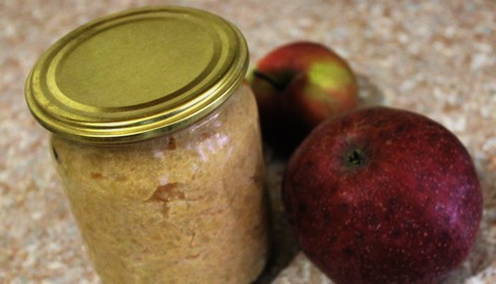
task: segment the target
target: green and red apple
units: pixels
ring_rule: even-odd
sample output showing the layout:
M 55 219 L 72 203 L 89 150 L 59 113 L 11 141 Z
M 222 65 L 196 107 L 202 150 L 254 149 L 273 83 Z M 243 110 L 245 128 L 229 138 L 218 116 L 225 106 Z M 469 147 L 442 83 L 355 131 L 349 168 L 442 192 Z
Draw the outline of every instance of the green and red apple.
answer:
M 308 132 L 328 117 L 348 111 L 356 107 L 358 100 L 357 91 L 358 91 L 356 78 L 348 63 L 331 49 L 321 44 L 310 42 L 294 42 L 277 48 L 268 54 L 259 61 L 250 76 L 249 81 L 257 99 L 261 121 L 262 128 L 265 138 L 272 140 L 284 141 L 287 145 L 293 139 L 295 144 L 299 143 Z M 275 143 L 280 147 L 284 147 L 283 143 Z
M 284 178 L 282 195 L 288 217 L 301 248 L 316 265 L 337 284 L 384 283 L 437 283 L 450 271 L 459 265 L 467 256 L 474 242 L 482 215 L 482 196 L 477 175 L 469 153 L 455 135 L 433 120 L 411 112 L 382 107 L 374 107 L 355 111 L 324 122 L 315 129 L 296 150 L 290 161 Z

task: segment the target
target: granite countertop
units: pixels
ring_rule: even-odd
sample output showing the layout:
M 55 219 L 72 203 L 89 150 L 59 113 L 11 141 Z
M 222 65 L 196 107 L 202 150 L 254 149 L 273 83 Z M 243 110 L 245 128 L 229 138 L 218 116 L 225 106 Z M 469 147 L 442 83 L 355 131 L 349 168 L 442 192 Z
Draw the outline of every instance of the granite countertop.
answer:
M 279 44 L 302 39 L 318 41 L 330 46 L 349 61 L 359 76 L 363 100 L 367 103 L 380 103 L 422 113 L 440 122 L 456 134 L 467 147 L 475 161 L 485 197 L 485 211 L 477 243 L 469 259 L 445 282 L 450 283 L 496 283 L 496 10 L 496 2 L 492 0 L 373 1 L 359 0 L 299 0 L 273 1 L 260 0 L 230 1 L 142 1 L 120 0 L 99 1 L 79 0 L 1 0 L 0 5 L 0 183 L 0 283 L 98 283 L 97 278 L 86 256 L 79 233 L 51 164 L 47 144 L 48 133 L 37 124 L 28 111 L 23 99 L 23 85 L 27 74 L 40 53 L 59 37 L 88 20 L 111 12 L 146 4 L 178 4 L 198 7 L 215 12 L 237 24 L 248 39 L 252 58 L 256 59 Z M 274 160 L 267 150 L 269 177 L 267 181 L 272 196 L 275 224 L 275 261 L 260 282 L 285 283 L 331 283 L 296 249 L 285 224 L 278 195 L 284 161 Z

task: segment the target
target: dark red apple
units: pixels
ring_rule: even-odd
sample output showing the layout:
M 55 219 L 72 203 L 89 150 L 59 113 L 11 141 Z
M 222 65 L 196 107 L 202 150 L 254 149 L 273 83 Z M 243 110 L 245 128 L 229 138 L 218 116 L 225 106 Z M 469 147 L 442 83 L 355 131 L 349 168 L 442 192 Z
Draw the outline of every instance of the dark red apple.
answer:
M 293 227 L 300 247 L 315 264 L 336 283 L 350 284 L 369 283 L 437 283 L 445 274 L 459 265 L 466 257 L 473 244 L 480 223 L 482 208 L 482 197 L 477 176 L 471 158 L 462 144 L 451 132 L 431 119 L 411 112 L 382 107 L 376 107 L 355 111 L 337 118 L 328 120 L 315 129 L 295 152 L 290 161 L 285 176 L 282 195 L 288 218 Z
M 282 137 L 281 140 L 288 142 L 288 138 L 294 137 L 299 143 L 311 129 L 330 116 L 351 110 L 357 105 L 357 84 L 355 76 L 346 61 L 330 49 L 320 44 L 311 42 L 294 42 L 277 48 L 268 54 L 259 61 L 250 77 L 250 83 L 257 99 L 264 136 L 272 134 L 273 136 Z

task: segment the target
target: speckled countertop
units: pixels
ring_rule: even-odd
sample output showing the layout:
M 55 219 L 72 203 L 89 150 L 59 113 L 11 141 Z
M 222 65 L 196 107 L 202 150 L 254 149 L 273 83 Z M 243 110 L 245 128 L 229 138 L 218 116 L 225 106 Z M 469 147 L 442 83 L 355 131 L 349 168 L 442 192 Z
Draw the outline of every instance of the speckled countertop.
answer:
M 496 9 L 496 2 L 492 0 L 371 1 L 359 0 L 294 0 L 278 1 L 256 0 L 232 1 L 141 1 L 119 0 L 100 1 L 78 0 L 1 0 L 0 8 L 0 283 L 94 283 L 98 281 L 86 257 L 78 231 L 70 212 L 62 190 L 51 167 L 47 147 L 47 134 L 32 118 L 25 105 L 23 95 L 23 84 L 27 73 L 40 53 L 59 37 L 86 21 L 110 12 L 146 4 L 178 4 L 200 7 L 214 12 L 236 23 L 247 37 L 251 50 L 252 59 L 256 59 L 276 45 L 294 40 L 305 39 L 322 42 L 332 47 L 349 61 L 360 77 L 361 93 L 367 103 L 381 103 L 422 113 L 442 123 L 456 134 L 468 148 L 475 161 L 485 195 L 485 212 L 477 244 L 469 260 L 448 279 L 446 283 L 496 283 Z M 276 264 L 260 282 L 289 283 L 330 283 L 301 253 L 297 254 L 285 228 L 278 197 L 280 174 L 284 168 L 284 162 L 273 160 L 268 153 L 269 171 L 268 185 L 273 196 L 274 214 L 276 221 Z

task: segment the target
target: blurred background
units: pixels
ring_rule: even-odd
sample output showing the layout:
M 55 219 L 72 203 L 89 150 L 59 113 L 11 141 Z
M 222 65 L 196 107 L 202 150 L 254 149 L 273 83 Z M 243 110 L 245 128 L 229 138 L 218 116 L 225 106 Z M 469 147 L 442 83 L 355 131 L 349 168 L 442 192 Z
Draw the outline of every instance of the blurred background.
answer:
M 173 4 L 192 6 L 211 11 L 235 23 L 248 39 L 252 63 L 278 45 L 297 40 L 312 40 L 328 45 L 348 61 L 359 76 L 362 97 L 367 101 L 412 110 L 433 118 L 455 133 L 467 147 L 475 161 L 485 195 L 485 212 L 476 248 L 467 262 L 451 276 L 447 283 L 496 283 L 496 0 L 432 0 L 420 1 L 377 0 L 285 0 L 269 1 L 265 0 L 145 1 L 116 0 L 102 1 L 76 0 L 0 0 L 0 283 L 98 283 L 97 278 L 88 261 L 76 226 L 70 213 L 62 190 L 51 166 L 47 148 L 48 133 L 35 122 L 24 103 L 23 90 L 24 80 L 38 56 L 57 39 L 71 30 L 93 18 L 131 7 Z M 263 281 L 277 283 L 331 283 L 300 254 L 288 238 L 278 199 L 280 177 L 285 162 L 275 160 L 267 153 L 269 176 L 267 181 L 272 197 L 276 230 L 276 253 L 281 256 L 269 270 Z

